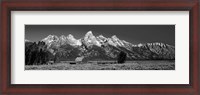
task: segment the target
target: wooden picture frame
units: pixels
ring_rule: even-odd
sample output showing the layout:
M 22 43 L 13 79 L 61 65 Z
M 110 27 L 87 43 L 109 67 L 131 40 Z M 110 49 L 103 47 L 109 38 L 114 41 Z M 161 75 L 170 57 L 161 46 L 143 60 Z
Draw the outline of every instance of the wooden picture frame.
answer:
M 76 94 L 92 94 L 90 95 L 97 94 L 117 94 L 122 95 L 120 94 L 143 95 L 200 95 L 200 76 L 199 72 L 200 68 L 199 61 L 199 12 L 199 0 L 138 0 L 84 0 L 86 1 L 80 0 L 20 0 L 6 0 L 1 2 L 1 35 L 0 39 L 1 45 L 1 59 L 0 63 L 1 85 L 1 90 L 0 94 L 5 95 L 30 95 L 35 94 L 39 95 L 60 94 L 66 95 L 67 94 L 71 95 Z M 60 11 L 58 10 L 67 11 L 189 11 L 190 37 L 190 73 L 189 71 L 190 77 L 190 82 L 188 85 L 182 84 L 43 84 L 11 84 L 11 48 L 13 48 L 11 45 L 11 11 Z

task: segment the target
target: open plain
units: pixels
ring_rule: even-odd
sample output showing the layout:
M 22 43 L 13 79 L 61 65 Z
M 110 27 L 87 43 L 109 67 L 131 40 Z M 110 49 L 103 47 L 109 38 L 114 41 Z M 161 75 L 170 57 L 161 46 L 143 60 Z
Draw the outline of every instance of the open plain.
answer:
M 59 63 L 50 64 L 42 65 L 25 65 L 25 70 L 175 70 L 175 61 L 173 60 L 139 60 L 135 61 L 127 61 L 124 63 L 118 63 L 114 61 L 91 61 L 83 63 L 78 63 L 71 61 L 62 61 Z

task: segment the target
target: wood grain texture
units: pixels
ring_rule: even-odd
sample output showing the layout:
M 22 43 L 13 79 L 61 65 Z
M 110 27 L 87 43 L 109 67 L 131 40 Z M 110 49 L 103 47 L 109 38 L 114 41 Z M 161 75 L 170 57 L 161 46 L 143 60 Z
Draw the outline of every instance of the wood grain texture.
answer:
M 3 0 L 1 3 L 1 20 L 0 29 L 1 27 L 0 38 L 1 52 L 0 61 L 0 72 L 1 76 L 0 79 L 1 86 L 1 90 L 0 94 L 5 95 L 30 95 L 34 94 L 43 95 L 56 94 L 54 95 L 61 94 L 65 95 L 68 94 L 88 94 L 92 95 L 95 94 L 100 95 L 104 94 L 113 95 L 117 94 L 134 95 L 200 95 L 199 89 L 200 89 L 199 85 L 200 77 L 199 70 L 200 72 L 199 59 L 199 0 L 83 0 L 66 0 Z M 74 11 L 82 11 L 86 10 L 91 11 L 121 11 L 119 10 L 126 11 L 141 11 L 145 10 L 166 11 L 181 11 L 186 10 L 190 11 L 190 85 L 176 85 L 170 84 L 166 85 L 166 84 L 155 85 L 151 84 L 151 85 L 146 84 L 140 85 L 136 85 L 132 84 L 128 85 L 123 84 L 121 85 L 107 85 L 109 84 L 93 85 L 88 84 L 86 85 L 56 85 L 51 84 L 47 85 L 41 85 L 37 84 L 33 85 L 14 85 L 10 84 L 11 78 L 11 70 L 10 66 L 11 58 L 11 48 L 15 48 L 11 46 L 11 31 L 10 12 L 15 10 L 26 11 L 36 11 L 34 10 L 43 11 L 61 10 Z

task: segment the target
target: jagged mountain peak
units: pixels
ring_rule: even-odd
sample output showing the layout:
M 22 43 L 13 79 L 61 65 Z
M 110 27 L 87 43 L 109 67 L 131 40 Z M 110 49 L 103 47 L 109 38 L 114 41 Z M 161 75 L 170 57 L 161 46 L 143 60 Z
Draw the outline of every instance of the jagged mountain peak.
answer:
M 72 38 L 70 37 L 75 37 L 71 34 L 70 33 L 67 37 Z
M 92 31 L 89 31 L 85 34 L 93 34 Z
M 60 39 L 55 35 L 49 35 L 45 38 L 41 40 L 45 42 L 48 41 L 49 42 L 54 41 L 58 41 Z
M 58 48 L 59 44 L 60 38 L 59 40 L 58 36 L 54 35 L 49 35 L 45 38 L 41 40 L 46 43 L 48 45 L 48 49 L 51 45 L 52 46 L 53 43 L 55 47 L 56 45 Z
M 156 46 L 165 47 L 170 45 L 159 42 L 156 42 L 154 43 L 147 43 L 148 46 Z
M 83 39 L 84 40 L 84 44 L 88 46 L 92 45 L 96 45 L 100 47 L 101 45 L 99 41 L 97 39 L 93 34 L 92 31 L 88 31 L 85 35 Z
M 70 34 L 66 37 L 69 39 L 76 40 L 72 34 Z
M 118 40 L 120 39 L 115 35 L 114 35 L 110 38 Z
M 159 46 L 163 48 L 168 47 L 166 46 L 175 47 L 171 45 L 170 45 L 160 42 L 154 42 L 152 43 L 146 43 L 142 44 L 142 43 L 135 45 L 138 47 L 146 46 L 150 47 L 155 46 Z
M 93 31 L 89 31 L 85 34 L 84 39 L 91 39 L 95 38 L 95 37 L 92 32 Z
M 62 40 L 66 40 L 66 36 L 65 35 L 61 35 L 60 38 Z
M 93 31 L 88 31 L 85 35 L 85 36 L 80 39 L 75 39 L 73 35 L 72 34 L 66 35 L 68 36 L 61 35 L 59 38 L 55 35 L 50 35 L 43 39 L 43 41 L 47 44 L 48 48 L 48 49 L 57 48 L 58 51 L 61 50 L 63 54 L 65 53 L 64 57 L 66 58 L 67 55 L 72 54 L 77 55 L 81 55 L 87 57 L 92 57 L 90 58 L 96 57 L 104 59 L 104 57 L 111 58 L 117 58 L 117 54 L 121 51 L 123 51 L 127 53 L 127 58 L 130 59 L 174 59 L 175 57 L 175 47 L 163 43 L 157 42 L 153 43 L 135 44 L 135 45 L 129 42 L 120 39 L 115 35 L 112 36 L 107 38 L 102 35 L 94 36 L 92 32 Z M 69 47 L 72 49 L 71 50 L 65 50 L 67 49 L 62 47 Z M 67 51 L 74 51 L 72 50 L 77 50 L 75 52 L 70 53 Z

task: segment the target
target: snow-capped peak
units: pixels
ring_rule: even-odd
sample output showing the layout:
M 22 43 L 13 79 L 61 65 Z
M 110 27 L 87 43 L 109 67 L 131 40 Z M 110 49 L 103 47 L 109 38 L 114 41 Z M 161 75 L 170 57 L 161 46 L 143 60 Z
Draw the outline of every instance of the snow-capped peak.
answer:
M 55 45 L 53 46 L 58 46 L 59 44 L 59 38 L 55 35 L 50 35 L 45 38 L 41 40 L 46 43 L 48 46 L 49 47 L 53 44 Z
M 92 31 L 89 31 L 85 34 L 93 34 Z
M 94 39 L 95 37 L 92 32 L 93 31 L 88 31 L 85 35 L 84 39 Z
M 94 45 L 101 46 L 100 42 L 98 41 L 97 40 L 95 36 L 93 35 L 92 31 L 88 31 L 85 35 L 84 37 L 84 41 L 86 45 Z
M 48 43 L 49 43 L 53 41 L 58 41 L 60 39 L 55 35 L 50 35 L 45 38 L 41 40 L 45 42 Z
M 72 34 L 69 34 L 67 37 L 67 39 L 72 40 L 76 40 Z

